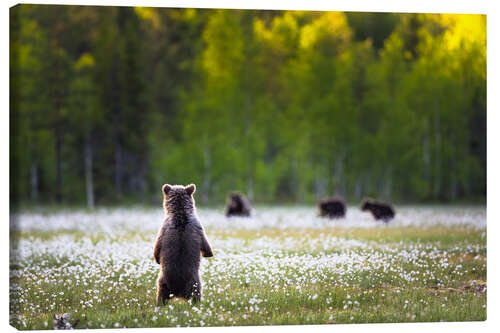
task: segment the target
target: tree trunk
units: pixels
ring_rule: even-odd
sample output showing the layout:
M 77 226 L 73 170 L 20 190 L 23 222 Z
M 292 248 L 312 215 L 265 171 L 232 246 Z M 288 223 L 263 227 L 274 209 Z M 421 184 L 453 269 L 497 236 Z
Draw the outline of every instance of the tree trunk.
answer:
M 203 186 L 204 190 L 202 196 L 202 201 L 206 203 L 207 202 L 209 201 L 210 190 L 211 184 L 211 170 L 212 166 L 211 153 L 210 147 L 207 145 L 205 145 L 204 149 L 205 167 L 203 181 Z
M 115 188 L 117 195 L 118 198 L 121 199 L 123 194 L 122 188 L 123 168 L 122 163 L 123 165 L 122 152 L 122 148 L 119 136 L 117 135 L 115 138 Z
M 31 200 L 35 202 L 38 200 L 38 164 L 36 160 L 33 160 L 32 163 L 30 172 L 31 174 L 31 178 L 30 176 L 31 182 Z
M 33 127 L 31 122 L 31 129 L 30 146 L 29 144 L 31 159 L 30 179 L 31 187 L 31 200 L 35 202 L 38 200 L 38 186 L 39 182 L 38 167 L 38 161 L 37 154 L 36 154 L 34 141 L 33 134 L 35 131 Z
M 93 177 L 93 154 L 91 142 L 89 136 L 85 140 L 84 158 L 85 178 L 86 189 L 87 205 L 90 209 L 94 207 L 94 200 Z
M 247 181 L 248 194 L 247 192 L 248 197 L 252 202 L 254 198 L 254 182 L 252 177 L 250 177 Z
M 61 203 L 62 199 L 62 144 L 63 138 L 62 140 L 62 135 L 59 123 L 60 121 L 56 119 L 55 134 L 55 148 L 56 170 L 56 187 L 55 198 L 57 203 Z M 58 108 L 56 111 L 58 116 L 55 118 L 59 118 L 59 112 Z
M 334 181 L 335 186 L 334 191 L 334 195 L 344 195 L 344 188 L 343 184 L 344 184 L 343 178 L 344 160 L 345 155 L 343 151 L 340 151 L 337 155 L 335 159 Z
M 435 144 L 434 169 L 435 167 L 434 174 L 434 197 L 435 199 L 439 198 L 441 190 L 441 174 L 440 170 L 441 158 L 440 152 L 441 148 L 441 143 L 440 122 L 438 101 L 436 97 L 434 108 L 434 122 L 435 140 Z
M 425 121 L 424 134 L 424 136 L 422 144 L 423 160 L 425 167 L 424 174 L 423 172 L 424 177 L 423 177 L 426 182 L 430 184 L 431 168 L 431 163 L 429 137 L 428 123 L 429 122 Z
M 392 167 L 393 166 L 389 165 L 385 173 L 385 181 L 383 195 L 384 195 L 384 199 L 389 200 L 391 199 L 392 189 Z
M 358 177 L 356 181 L 355 188 L 355 194 L 356 200 L 360 200 L 361 198 L 362 193 L 363 189 L 362 184 L 361 177 Z
M 115 166 L 114 169 L 114 178 L 116 197 L 120 200 L 123 194 L 122 184 L 123 178 L 123 154 L 122 141 L 121 126 L 125 126 L 122 123 L 120 89 L 120 84 L 118 78 L 118 70 L 117 66 L 118 60 L 118 56 L 114 56 L 117 60 L 113 63 L 113 67 L 111 70 L 111 105 L 113 105 L 114 134 L 113 132 Z
M 452 201 L 456 200 L 457 196 L 458 188 L 457 180 L 458 176 L 457 176 L 455 152 L 455 147 L 453 131 L 450 134 L 450 145 L 451 155 L 450 164 L 451 162 L 450 169 L 450 198 Z
M 326 186 L 325 181 L 326 177 L 324 175 L 317 166 L 316 168 L 314 186 L 316 199 L 318 199 L 324 196 L 325 194 L 325 188 Z
M 54 69 L 54 82 L 52 82 L 54 93 L 54 113 L 55 111 L 53 127 L 54 127 L 56 174 L 56 182 L 55 199 L 57 203 L 61 203 L 62 199 L 62 156 L 63 134 L 62 119 L 61 110 L 63 106 L 61 86 L 63 85 L 61 74 L 61 65 L 59 57 L 56 55 L 56 59 Z M 59 42 L 60 24 L 55 24 L 53 27 L 53 32 L 54 50 L 57 50 L 59 46 Z
M 141 146 L 142 150 L 141 155 L 139 175 L 139 192 L 140 192 L 143 199 L 143 203 L 145 203 L 147 191 L 147 175 L 149 167 L 149 157 L 146 135 L 142 135 L 141 138 Z
M 295 154 L 292 159 L 291 164 L 291 188 L 294 193 L 291 194 L 294 196 L 295 202 L 299 202 L 301 195 L 299 188 L 298 171 L 298 161 L 297 154 Z

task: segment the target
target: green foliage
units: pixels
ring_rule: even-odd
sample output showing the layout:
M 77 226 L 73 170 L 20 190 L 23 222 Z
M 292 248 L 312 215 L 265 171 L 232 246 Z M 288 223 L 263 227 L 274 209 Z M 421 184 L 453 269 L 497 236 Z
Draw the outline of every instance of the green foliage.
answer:
M 230 190 L 242 190 L 254 201 L 312 202 L 319 197 L 338 194 L 355 201 L 367 195 L 388 200 L 411 201 L 448 201 L 485 199 L 486 189 L 486 21 L 483 15 L 459 15 L 272 11 L 21 5 L 11 8 L 11 170 L 11 196 L 14 203 L 25 201 L 80 203 L 113 203 L 135 201 L 150 202 L 157 198 L 162 183 L 197 183 L 202 203 L 218 203 Z

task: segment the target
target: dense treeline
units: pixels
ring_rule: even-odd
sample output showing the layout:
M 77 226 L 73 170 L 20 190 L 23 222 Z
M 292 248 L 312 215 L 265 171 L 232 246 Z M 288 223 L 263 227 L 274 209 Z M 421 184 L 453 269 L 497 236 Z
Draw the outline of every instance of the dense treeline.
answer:
M 158 200 L 162 183 L 197 184 L 199 202 L 222 202 L 229 190 L 241 190 L 256 202 L 310 202 L 322 196 L 337 194 L 353 200 L 368 196 L 411 202 L 471 200 L 486 198 L 486 16 L 460 15 L 182 9 L 114 7 L 22 5 L 11 8 L 10 42 L 11 202 L 104 204 Z

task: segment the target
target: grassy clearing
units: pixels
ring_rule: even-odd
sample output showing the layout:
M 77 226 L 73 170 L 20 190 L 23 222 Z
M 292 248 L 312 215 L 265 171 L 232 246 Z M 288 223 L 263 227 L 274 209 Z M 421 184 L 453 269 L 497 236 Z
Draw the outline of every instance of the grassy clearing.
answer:
M 155 282 L 159 267 L 152 260 L 152 249 L 155 233 L 130 231 L 119 235 L 100 233 L 86 234 L 79 230 L 49 231 L 38 230 L 12 232 L 10 303 L 11 324 L 18 329 L 53 329 L 53 314 L 69 313 L 71 320 L 80 319 L 79 328 L 251 325 L 451 321 L 477 321 L 486 319 L 486 229 L 463 226 L 410 227 L 390 228 L 378 225 L 371 228 L 278 229 L 266 228 L 256 230 L 211 228 L 207 232 L 215 252 L 215 258 L 202 260 L 201 274 L 204 285 L 202 302 L 195 306 L 182 300 L 175 300 L 158 309 L 154 304 Z

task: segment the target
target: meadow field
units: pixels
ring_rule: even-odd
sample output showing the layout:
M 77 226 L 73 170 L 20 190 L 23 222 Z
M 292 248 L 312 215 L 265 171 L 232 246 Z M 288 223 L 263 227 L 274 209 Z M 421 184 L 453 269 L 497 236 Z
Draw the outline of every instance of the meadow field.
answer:
M 68 313 L 70 322 L 80 319 L 77 328 L 96 328 L 313 324 L 452 321 L 481 321 L 486 319 L 486 207 L 409 206 L 396 208 L 396 218 L 388 224 L 374 221 L 370 214 L 361 212 L 357 207 L 348 207 L 346 219 L 334 220 L 319 218 L 315 207 L 293 206 L 269 207 L 257 206 L 251 218 L 225 218 L 222 208 L 199 208 L 197 212 L 214 251 L 214 258 L 202 258 L 201 273 L 203 284 L 202 301 L 194 306 L 183 300 L 174 300 L 162 307 L 155 307 L 156 280 L 159 269 L 152 256 L 154 241 L 163 218 L 162 208 L 115 208 L 90 210 L 58 209 L 37 209 L 23 210 L 10 214 L 10 324 L 19 329 L 53 329 L 53 316 Z

